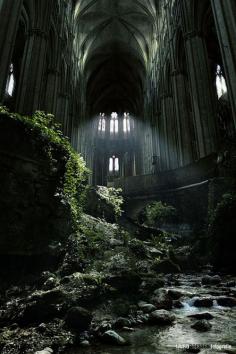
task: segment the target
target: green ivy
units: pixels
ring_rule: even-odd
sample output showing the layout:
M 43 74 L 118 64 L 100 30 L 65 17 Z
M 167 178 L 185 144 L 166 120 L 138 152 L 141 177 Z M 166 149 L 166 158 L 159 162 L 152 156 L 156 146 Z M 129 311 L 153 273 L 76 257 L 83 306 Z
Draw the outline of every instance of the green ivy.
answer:
M 122 190 L 123 189 L 117 188 L 118 189 L 111 187 L 99 186 L 98 189 L 98 193 L 101 199 L 106 201 L 106 203 L 110 205 L 113 209 L 116 217 L 117 217 L 121 216 L 122 212 L 122 206 L 124 201 L 122 195 L 121 196 Z
M 16 113 L 11 113 L 5 106 L 0 106 L 0 116 L 9 118 L 21 122 L 31 130 L 37 132 L 42 138 L 47 139 L 48 143 L 46 148 L 49 160 L 52 160 L 52 151 L 53 145 L 56 145 L 64 151 L 67 158 L 65 169 L 65 173 L 63 187 L 63 193 L 70 206 L 74 223 L 77 224 L 82 210 L 82 198 L 87 182 L 89 171 L 86 167 L 85 161 L 83 159 L 72 147 L 67 137 L 64 136 L 60 128 L 60 124 L 56 123 L 52 114 L 47 114 L 38 110 L 32 116 L 23 116 Z
M 147 225 L 152 226 L 156 226 L 160 227 L 163 223 L 167 222 L 176 215 L 176 209 L 172 206 L 166 204 L 167 203 L 157 202 L 153 202 L 146 206 L 144 213 Z

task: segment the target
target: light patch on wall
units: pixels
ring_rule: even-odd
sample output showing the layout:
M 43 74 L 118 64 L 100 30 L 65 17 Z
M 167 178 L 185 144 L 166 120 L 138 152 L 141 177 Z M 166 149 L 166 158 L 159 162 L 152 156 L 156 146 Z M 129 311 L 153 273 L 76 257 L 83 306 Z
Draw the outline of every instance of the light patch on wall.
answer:
M 216 74 L 216 86 L 218 99 L 220 99 L 226 92 L 227 94 L 227 88 L 226 81 L 223 75 L 221 66 L 219 65 L 217 65 Z

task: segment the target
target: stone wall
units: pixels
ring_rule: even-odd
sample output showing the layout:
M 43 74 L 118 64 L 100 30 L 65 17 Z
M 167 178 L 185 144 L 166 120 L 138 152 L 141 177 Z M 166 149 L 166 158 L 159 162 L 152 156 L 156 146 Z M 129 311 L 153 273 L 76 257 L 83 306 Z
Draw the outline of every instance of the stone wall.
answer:
M 50 144 L 47 138 L 26 126 L 22 122 L 5 117 L 1 114 L 0 119 L 0 223 L 0 255 L 22 255 L 26 256 L 37 255 L 54 254 L 62 242 L 71 233 L 71 223 L 70 208 L 61 194 L 66 160 L 65 151 L 58 146 Z

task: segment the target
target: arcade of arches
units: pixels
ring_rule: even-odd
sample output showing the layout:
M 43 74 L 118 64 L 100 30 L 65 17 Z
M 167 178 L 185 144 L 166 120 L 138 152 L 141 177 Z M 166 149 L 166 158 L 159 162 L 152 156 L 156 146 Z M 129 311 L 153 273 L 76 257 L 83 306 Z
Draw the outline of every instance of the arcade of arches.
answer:
M 113 263 L 120 257 L 126 265 L 121 269 L 127 276 L 118 290 L 122 292 L 129 281 L 127 254 L 137 257 L 135 270 L 146 284 L 150 284 L 143 274 L 161 273 L 158 262 L 163 257 L 168 264 L 169 273 L 179 270 L 176 257 L 164 247 L 158 250 L 159 241 L 154 244 L 153 229 L 158 230 L 159 235 L 175 234 L 192 237 L 199 250 L 204 245 L 207 257 L 217 243 L 216 264 L 231 270 L 236 246 L 234 239 L 236 192 L 236 0 L 0 0 L 0 224 L 0 267 L 11 259 L 13 268 L 20 262 L 21 266 L 47 264 L 48 268 L 62 259 L 63 251 L 67 252 L 60 270 L 52 276 L 44 275 L 43 288 L 33 297 L 36 304 L 41 295 L 72 283 L 72 273 L 78 274 L 73 278 L 74 285 L 82 281 L 82 273 L 86 270 L 88 285 L 79 299 L 83 305 L 93 291 L 105 283 L 113 290 L 113 280 L 120 277 Z M 30 124 L 23 128 L 26 119 L 5 121 L 6 116 L 15 111 L 21 117 L 33 117 L 38 110 L 47 114 L 41 120 L 51 115 L 69 141 L 74 151 L 80 154 L 91 172 L 86 180 L 91 189 L 81 234 L 91 237 L 91 250 L 82 238 L 76 239 L 71 236 L 73 228 L 68 221 L 78 205 L 76 199 L 81 191 L 75 183 L 63 192 L 65 175 L 75 181 L 69 158 L 57 145 L 62 135 L 50 145 L 46 141 L 47 125 L 40 139 Z M 3 318 L 0 310 L 0 322 L 27 325 L 36 315 L 38 325 L 45 322 L 44 310 L 34 311 L 32 303 L 21 314 Z M 148 217 L 149 207 L 161 208 L 161 212 L 177 210 L 161 227 L 155 219 L 154 227 L 143 220 Z M 121 190 L 125 201 L 124 210 L 119 222 L 111 214 L 110 200 L 115 211 L 119 210 L 120 202 L 115 190 Z M 0 348 L 4 354 L 15 353 L 7 339 L 3 340 L 0 332 Z M 100 270 L 103 275 L 109 270 L 112 276 L 101 282 L 96 279 Z M 209 234 L 218 234 L 214 246 L 205 242 Z M 101 265 L 109 247 L 112 255 L 106 267 Z M 235 305 L 235 284 L 233 291 L 224 291 Z M 100 261 L 89 268 L 89 261 L 97 256 Z M 54 303 L 50 303 L 51 317 L 56 318 Z M 68 303 L 56 309 L 65 315 Z M 67 314 L 68 326 L 74 321 L 73 313 Z M 184 267 L 192 262 L 194 251 L 188 261 L 180 263 Z M 75 321 L 74 325 L 87 330 L 87 326 Z M 73 205 L 68 206 L 67 196 L 72 196 Z M 135 240 L 129 240 L 127 234 L 134 232 Z M 150 269 L 145 267 L 152 259 L 155 264 Z M 138 289 L 146 300 L 147 290 Z M 116 226 L 104 232 L 111 221 Z M 109 239 L 99 244 L 101 234 Z M 70 304 L 77 305 L 76 294 Z M 72 284 L 66 295 L 75 290 Z M 115 231 L 122 236 L 122 240 L 116 238 Z M 115 228 L 120 221 L 121 232 Z M 89 320 L 88 314 L 82 312 L 82 316 Z M 118 247 L 130 247 L 127 252 Z M 123 262 L 118 259 L 117 268 Z M 132 274 L 131 281 L 138 280 Z M 64 285 L 57 279 L 65 279 Z M 113 337 L 113 343 L 121 340 Z M 154 314 L 153 322 L 158 321 Z

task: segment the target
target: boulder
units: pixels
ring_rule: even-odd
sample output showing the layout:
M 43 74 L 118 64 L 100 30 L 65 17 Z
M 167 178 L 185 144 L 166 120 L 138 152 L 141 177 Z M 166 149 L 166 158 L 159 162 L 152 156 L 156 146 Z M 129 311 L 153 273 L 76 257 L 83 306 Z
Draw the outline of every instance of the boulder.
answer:
M 113 325 L 113 327 L 118 329 L 118 328 L 122 329 L 120 328 L 126 327 L 130 327 L 130 320 L 126 318 L 122 317 L 120 317 L 116 319 Z
M 150 312 L 149 319 L 149 323 L 155 325 L 170 325 L 174 322 L 175 318 L 175 316 L 174 315 L 169 313 L 168 311 L 164 310 L 157 310 L 151 313 Z
M 154 304 L 157 309 L 164 309 L 168 310 L 172 308 L 173 304 L 173 300 L 172 299 L 169 295 L 167 291 L 164 289 L 157 289 L 154 293 L 154 295 L 151 300 L 153 304 Z
M 218 304 L 218 305 L 228 307 L 232 307 L 236 306 L 236 299 L 234 297 L 230 297 L 222 296 L 216 299 Z
M 219 275 L 212 276 L 208 275 L 205 275 L 202 279 L 202 284 L 205 285 L 217 285 L 221 283 L 221 279 Z
M 106 343 L 109 344 L 115 345 L 122 346 L 127 344 L 127 341 L 117 333 L 114 331 L 111 330 L 107 331 L 101 336 L 101 340 Z
M 140 309 L 146 314 L 150 313 L 156 310 L 156 308 L 153 304 L 145 303 L 143 304 L 139 304 Z
M 40 351 L 35 352 L 35 354 L 52 354 L 53 352 L 54 351 L 50 348 L 46 348 Z
M 191 326 L 193 328 L 198 331 L 203 332 L 209 331 L 212 327 L 212 325 L 206 320 L 200 320 L 198 321 Z
M 65 322 L 68 328 L 81 332 L 89 329 L 92 319 L 92 314 L 88 311 L 85 309 L 81 307 L 72 307 L 67 313 L 65 317 Z
M 43 302 L 39 301 L 39 302 L 34 301 L 34 302 L 27 304 L 24 310 L 20 313 L 18 318 L 17 321 L 21 326 L 26 326 L 30 324 L 35 323 L 39 324 L 43 322 L 47 322 L 53 319 L 54 318 L 59 316 L 60 312 L 59 308 L 54 304 L 47 304 Z
M 168 291 L 168 295 L 174 300 L 179 300 L 183 295 L 184 294 L 180 291 L 175 289 L 171 289 L 169 290 Z
M 169 259 L 164 259 L 166 260 L 159 261 L 154 263 L 152 267 L 152 269 L 158 273 L 170 274 L 171 273 L 180 273 L 181 270 L 179 265 L 176 264 Z
M 130 270 L 131 271 L 123 271 L 121 274 L 108 276 L 105 280 L 106 283 L 114 288 L 115 288 L 120 291 L 131 291 L 131 292 L 135 291 L 139 289 L 141 283 L 141 279 L 139 275 L 135 272 Z
M 210 320 L 214 318 L 214 316 L 208 312 L 204 312 L 202 313 L 198 313 L 190 315 L 188 315 L 188 317 L 200 320 Z
M 142 283 L 141 284 L 141 289 L 145 291 L 150 291 L 150 292 L 155 290 L 156 289 L 163 287 L 165 284 L 165 283 L 164 279 L 160 278 L 155 278 L 151 277 L 153 278 L 148 278 L 144 279 Z
M 195 300 L 193 304 L 196 307 L 212 307 L 213 305 L 213 299 L 211 298 L 199 298 L 195 299 Z

